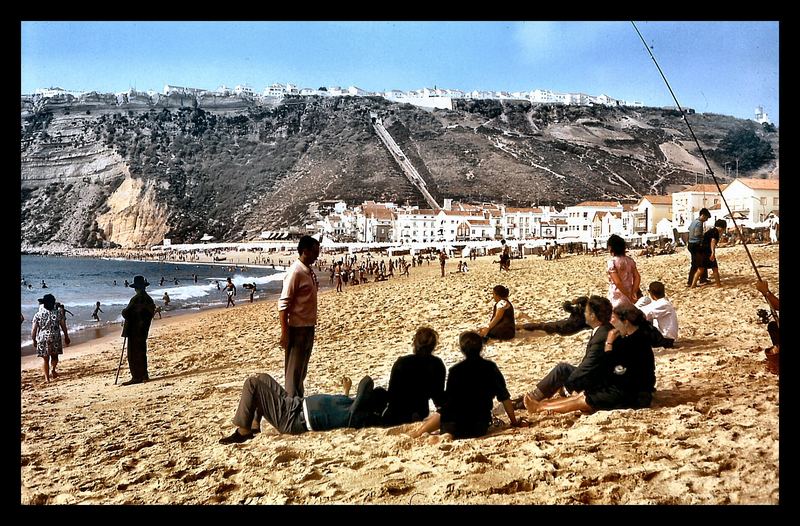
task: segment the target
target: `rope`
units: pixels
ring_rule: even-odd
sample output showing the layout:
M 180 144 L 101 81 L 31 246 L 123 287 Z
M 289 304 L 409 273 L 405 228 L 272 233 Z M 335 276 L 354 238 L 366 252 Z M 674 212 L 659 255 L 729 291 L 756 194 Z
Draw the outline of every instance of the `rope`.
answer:
M 741 230 L 735 219 L 734 215 L 729 206 L 716 177 L 696 136 L 686 116 L 686 114 L 679 102 L 666 77 L 647 43 L 635 23 L 636 22 L 630 21 L 641 40 L 644 46 L 654 63 L 666 85 L 675 103 L 678 108 L 689 131 L 699 151 L 706 166 L 706 173 L 712 177 L 724 205 L 727 210 L 735 229 L 738 234 L 757 279 L 761 282 L 761 278 Z M 778 321 L 778 316 L 770 303 L 770 309 L 776 321 Z

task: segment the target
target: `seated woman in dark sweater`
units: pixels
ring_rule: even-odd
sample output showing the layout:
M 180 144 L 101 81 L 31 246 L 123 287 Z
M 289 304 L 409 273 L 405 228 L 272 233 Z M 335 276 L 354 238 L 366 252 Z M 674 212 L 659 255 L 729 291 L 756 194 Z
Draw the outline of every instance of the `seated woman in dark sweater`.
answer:
M 654 357 L 650 341 L 645 331 L 640 329 L 647 322 L 643 312 L 631 305 L 621 305 L 613 309 L 611 320 L 614 329 L 609 331 L 605 346 L 604 362 L 602 366 L 602 379 L 594 386 L 572 396 L 555 400 L 539 401 L 526 394 L 524 404 L 529 412 L 549 411 L 565 413 L 577 410 L 588 412 L 604 409 L 635 408 L 648 407 L 651 403 L 656 381 Z
M 514 338 L 515 334 L 514 307 L 508 299 L 509 295 L 509 289 L 502 285 L 496 285 L 493 289 L 493 298 L 495 302 L 491 319 L 487 327 L 482 328 L 478 331 L 485 341 L 491 338 L 506 340 Z
M 444 389 L 446 368 L 441 359 L 432 355 L 438 341 L 438 334 L 431 327 L 420 327 L 416 332 L 412 342 L 413 354 L 398 358 L 392 368 L 388 390 L 389 403 L 383 418 L 384 425 L 398 425 L 422 420 L 429 415 L 429 400 L 433 400 L 436 407 L 440 407 L 444 401 Z
M 460 334 L 459 344 L 465 359 L 450 368 L 445 395 L 445 402 L 438 412 L 432 414 L 415 429 L 408 434 L 415 439 L 427 432 L 441 431 L 443 438 L 468 438 L 479 437 L 485 434 L 491 423 L 492 402 L 495 398 L 502 403 L 512 425 L 516 427 L 519 423 L 515 416 L 503 375 L 494 362 L 487 360 L 480 356 L 483 340 L 479 334 L 470 331 Z

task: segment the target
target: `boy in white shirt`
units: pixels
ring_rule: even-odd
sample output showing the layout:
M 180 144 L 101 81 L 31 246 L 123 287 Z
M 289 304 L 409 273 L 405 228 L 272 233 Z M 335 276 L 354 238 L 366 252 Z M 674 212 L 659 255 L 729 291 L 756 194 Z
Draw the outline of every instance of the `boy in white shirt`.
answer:
M 654 327 L 658 329 L 658 336 L 653 330 L 653 347 L 659 347 L 672 348 L 677 337 L 678 333 L 678 320 L 676 310 L 669 300 L 665 296 L 665 289 L 663 283 L 657 281 L 649 283 L 648 292 L 653 301 L 639 308 L 645 315 L 648 321 L 652 321 Z

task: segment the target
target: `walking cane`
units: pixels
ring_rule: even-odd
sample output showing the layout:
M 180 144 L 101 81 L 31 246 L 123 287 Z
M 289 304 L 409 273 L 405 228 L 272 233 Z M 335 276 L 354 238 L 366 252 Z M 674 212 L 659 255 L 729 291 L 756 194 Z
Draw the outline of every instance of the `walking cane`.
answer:
M 122 350 L 118 367 L 116 373 L 116 375 L 114 385 L 116 385 L 118 380 L 119 375 L 123 359 L 125 352 L 125 348 L 127 340 L 127 337 L 124 337 Z

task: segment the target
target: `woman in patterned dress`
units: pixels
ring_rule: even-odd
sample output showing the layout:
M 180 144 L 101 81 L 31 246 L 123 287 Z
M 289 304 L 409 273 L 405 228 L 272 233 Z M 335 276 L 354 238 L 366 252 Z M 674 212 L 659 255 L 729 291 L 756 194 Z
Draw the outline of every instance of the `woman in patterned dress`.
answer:
M 55 297 L 51 294 L 47 294 L 39 300 L 43 307 L 33 316 L 31 337 L 36 347 L 37 355 L 43 359 L 43 369 L 46 382 L 50 381 L 51 375 L 54 379 L 58 377 L 56 369 L 58 363 L 58 355 L 63 353 L 61 335 L 60 333 L 63 329 L 64 339 L 64 345 L 69 346 L 70 341 L 64 316 L 55 307 Z

